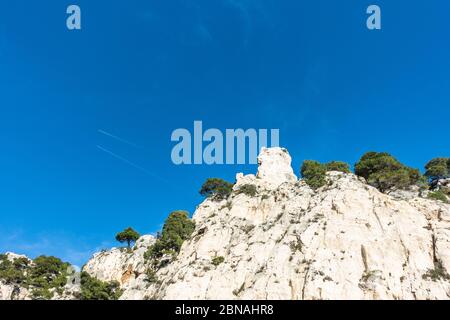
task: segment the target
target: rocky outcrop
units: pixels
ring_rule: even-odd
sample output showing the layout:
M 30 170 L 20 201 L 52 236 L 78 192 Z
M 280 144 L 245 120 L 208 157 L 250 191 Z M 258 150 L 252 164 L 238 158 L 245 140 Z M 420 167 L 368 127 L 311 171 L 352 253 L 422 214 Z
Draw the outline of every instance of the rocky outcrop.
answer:
M 96 254 L 83 268 L 87 272 L 103 281 L 118 280 L 124 292 L 121 299 L 450 299 L 450 205 L 408 194 L 394 196 L 381 193 L 356 175 L 337 172 L 327 172 L 327 185 L 315 191 L 303 181 L 296 178 L 291 167 L 291 158 L 286 150 L 279 148 L 263 149 L 259 159 L 259 166 L 257 175 L 238 174 L 233 194 L 224 201 L 206 200 L 199 205 L 193 216 L 196 227 L 190 239 L 185 241 L 176 259 L 161 268 L 149 279 L 145 273 L 150 262 L 144 260 L 144 253 L 155 240 L 147 236 L 140 239 L 131 253 L 121 248 Z M 255 195 L 237 192 L 243 185 L 252 185 L 257 190 Z
M 262 148 L 260 155 L 258 157 L 258 169 L 256 178 L 261 180 L 265 187 L 272 189 L 276 188 L 283 183 L 294 183 L 298 180 L 293 171 L 291 164 L 291 157 L 286 149 L 276 147 L 278 148 Z
M 257 176 L 238 174 L 235 190 L 248 183 L 257 187 L 257 196 L 234 193 L 229 199 L 218 202 L 207 200 L 200 205 L 194 214 L 196 229 L 191 239 L 185 242 L 176 260 L 157 272 L 157 282 L 142 287 L 131 296 L 125 291 L 124 298 L 147 299 L 448 299 L 450 295 L 448 272 L 450 265 L 450 205 L 417 197 L 394 197 L 381 193 L 353 174 L 329 172 L 327 185 L 314 192 L 302 181 L 297 181 L 290 165 L 291 160 L 287 151 L 277 148 L 264 150 L 259 158 L 259 167 Z M 213 263 L 215 257 L 223 257 L 221 264 Z
M 147 235 L 139 238 L 133 248 L 129 250 L 125 248 L 114 248 L 110 250 L 97 253 L 92 257 L 82 269 L 87 272 L 92 276 L 103 281 L 118 281 L 122 286 L 146 271 L 144 255 L 149 246 L 153 244 L 155 240 L 153 236 Z
M 160 287 L 151 288 L 148 293 L 154 298 L 167 299 L 191 298 L 204 299 L 448 299 L 450 291 L 448 279 L 444 279 L 450 265 L 449 230 L 450 206 L 423 199 L 415 199 L 410 202 L 397 201 L 362 182 L 352 174 L 330 173 L 328 177 L 331 184 L 314 193 L 304 182 L 282 184 L 272 193 L 262 189 L 259 196 L 252 198 L 242 194 L 231 199 L 229 205 L 207 201 L 201 205 L 194 215 L 198 230 L 203 230 L 201 236 L 196 235 L 186 243 L 176 261 L 167 268 L 160 271 L 159 276 L 163 281 Z M 443 278 L 433 281 L 426 276 L 435 271 L 440 262 L 443 267 Z M 217 267 L 211 263 L 214 256 L 224 256 L 224 262 Z
M 33 287 L 25 285 L 24 280 L 20 284 L 0 278 L 0 300 L 29 300 L 33 299 Z M 52 293 L 52 300 L 72 300 L 79 295 L 80 289 L 79 275 L 72 266 L 69 266 L 67 270 L 67 283 L 61 290 L 57 290 L 54 288 L 50 288 L 50 292 Z M 29 267 L 34 266 L 34 262 L 26 256 L 8 252 L 5 255 L 9 261 L 14 262 L 19 259 L 25 259 Z M 30 270 L 23 270 L 23 275 L 28 278 Z
M 108 282 L 111 281 L 118 281 L 124 291 L 123 299 L 137 299 L 141 298 L 141 294 L 147 286 L 146 276 L 147 264 L 144 255 L 150 246 L 155 242 L 155 238 L 150 235 L 146 235 L 139 238 L 133 248 L 129 250 L 125 248 L 114 248 L 108 251 L 97 253 L 93 256 L 83 268 L 83 271 L 100 280 Z
M 434 189 L 443 191 L 445 194 L 450 195 L 450 178 L 445 178 L 447 179 L 440 179 L 436 181 L 433 187 L 434 187 Z
M 30 299 L 28 290 L 19 286 L 4 283 L 4 282 L 0 281 L 0 300 L 28 300 Z
M 29 291 L 25 288 L 14 284 L 5 282 L 3 279 L 0 279 L 0 300 L 28 300 L 30 295 Z M 27 259 L 31 264 L 31 260 L 24 255 L 14 254 L 16 253 L 6 252 L 5 255 L 9 261 L 14 262 L 14 260 L 21 258 Z

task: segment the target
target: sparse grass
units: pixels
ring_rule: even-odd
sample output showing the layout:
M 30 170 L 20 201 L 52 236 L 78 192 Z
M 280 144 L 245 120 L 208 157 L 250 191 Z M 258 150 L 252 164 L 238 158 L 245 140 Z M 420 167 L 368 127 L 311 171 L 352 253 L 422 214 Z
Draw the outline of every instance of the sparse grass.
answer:
M 302 252 L 302 248 L 303 244 L 300 238 L 298 237 L 297 236 L 297 240 L 290 243 L 290 248 L 292 253 L 295 253 L 297 251 Z
M 250 197 L 253 197 L 257 195 L 257 189 L 256 185 L 250 184 L 243 184 L 236 192 L 236 194 L 244 194 Z
M 225 261 L 225 258 L 222 256 L 217 256 L 213 258 L 212 259 L 211 263 L 215 266 L 217 266 L 221 264 Z
M 155 271 L 150 267 L 146 269 L 146 278 L 145 280 L 150 283 L 157 283 L 158 281 L 158 279 Z
M 445 193 L 440 190 L 432 192 L 431 191 L 428 195 L 428 197 L 429 199 L 441 201 L 445 203 L 449 203 L 449 199 L 448 198 L 445 194 Z
M 443 266 L 441 261 L 437 260 L 434 265 L 434 269 L 430 269 L 421 277 L 425 280 L 429 280 L 436 281 L 441 279 L 444 280 L 450 280 L 450 276 L 447 272 Z
M 222 206 L 221 209 L 225 209 L 226 207 L 226 209 L 231 210 L 232 208 L 232 202 L 229 200 L 228 200 L 225 205 Z

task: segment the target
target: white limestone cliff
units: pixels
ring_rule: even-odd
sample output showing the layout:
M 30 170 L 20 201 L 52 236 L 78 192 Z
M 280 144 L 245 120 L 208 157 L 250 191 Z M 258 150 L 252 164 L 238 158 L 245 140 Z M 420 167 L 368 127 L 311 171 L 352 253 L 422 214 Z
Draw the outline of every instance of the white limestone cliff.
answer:
M 154 237 L 150 235 L 144 235 L 138 239 L 135 245 L 130 251 L 125 248 L 114 248 L 108 251 L 96 253 L 82 269 L 87 272 L 92 276 L 103 281 L 118 281 L 124 291 L 122 299 L 140 299 L 147 285 L 146 277 L 145 273 L 147 268 L 144 254 L 155 241 Z
M 450 267 L 450 209 L 448 205 L 417 198 L 410 201 L 398 201 L 365 184 L 352 174 L 329 173 L 330 185 L 323 188 L 316 193 L 302 182 L 284 184 L 272 192 L 261 191 L 259 197 L 251 198 L 242 194 L 231 199 L 231 205 L 206 201 L 199 207 L 194 216 L 198 230 L 191 240 L 185 243 L 176 261 L 158 273 L 163 282 L 160 287 L 150 288 L 146 294 L 153 298 L 166 299 L 402 299 L 449 299 L 450 285 L 447 279 L 434 281 L 424 278 L 440 261 L 447 274 Z M 210 262 L 214 256 L 224 256 L 224 263 L 216 267 Z M 202 229 L 202 236 L 197 235 Z
M 328 173 L 329 184 L 316 191 L 311 190 L 303 181 L 297 181 L 291 167 L 291 158 L 285 149 L 263 149 L 259 159 L 258 175 L 237 175 L 236 190 L 242 185 L 251 184 L 257 186 L 258 194 L 254 197 L 236 193 L 227 200 L 216 202 L 207 199 L 199 206 L 193 216 L 197 228 L 190 240 L 185 242 L 175 261 L 157 272 L 158 283 L 141 285 L 145 289 L 129 295 L 126 288 L 123 298 L 144 299 L 448 299 L 450 295 L 450 283 L 445 277 L 450 267 L 450 205 L 417 197 L 403 200 L 381 193 L 354 175 L 335 172 Z M 433 272 L 442 274 L 443 278 L 434 281 L 427 276 Z M 225 262 L 216 266 L 212 263 L 212 258 L 222 256 Z
M 118 280 L 124 292 L 121 299 L 450 299 L 450 205 L 416 196 L 387 195 L 366 184 L 364 180 L 352 174 L 333 172 L 327 174 L 328 185 L 314 191 L 302 180 L 298 181 L 291 167 L 291 158 L 286 150 L 279 148 L 263 149 L 259 157 L 259 166 L 257 175 L 238 174 L 234 191 L 247 184 L 256 186 L 257 193 L 254 197 L 236 191 L 226 200 L 216 202 L 207 198 L 192 215 L 197 227 L 189 240 L 185 241 L 176 259 L 156 272 L 156 280 L 149 282 L 145 273 L 149 262 L 142 255 L 155 240 L 150 237 L 140 238 L 133 252 L 117 249 L 97 254 L 86 264 L 83 270 L 104 281 Z M 212 262 L 214 257 L 223 257 L 223 262 L 217 265 Z
M 92 276 L 103 281 L 116 281 L 123 285 L 133 279 L 138 275 L 145 272 L 146 267 L 145 266 L 144 254 L 147 250 L 155 241 L 154 237 L 150 235 L 147 235 L 140 237 L 132 249 L 128 250 L 125 248 L 114 248 L 110 250 L 97 253 L 92 257 L 82 269 L 87 272 Z
M 271 188 L 276 188 L 282 184 L 286 182 L 290 183 L 294 183 L 298 180 L 294 173 L 291 164 L 291 157 L 286 149 L 276 147 L 278 148 L 262 148 L 262 149 L 258 157 L 258 169 L 257 173 L 256 178 L 264 182 L 266 187 Z
M 0 278 L 0 300 L 29 300 L 33 299 L 31 288 L 20 285 L 13 283 L 9 283 L 4 280 Z M 80 290 L 80 286 L 79 281 L 75 280 L 79 279 L 79 275 L 71 265 L 68 269 L 68 277 L 66 285 L 62 289 L 59 294 L 56 289 L 49 289 L 53 294 L 52 300 L 72 300 L 76 297 Z M 34 263 L 34 262 L 26 256 L 8 252 L 5 255 L 9 261 L 13 262 L 18 259 L 26 259 L 31 267 Z
M 4 280 L 0 279 L 0 300 L 29 300 L 29 291 L 25 288 L 5 282 Z M 25 255 L 20 255 L 12 252 L 8 252 L 4 254 L 10 262 L 20 258 L 24 258 L 29 260 L 31 262 Z

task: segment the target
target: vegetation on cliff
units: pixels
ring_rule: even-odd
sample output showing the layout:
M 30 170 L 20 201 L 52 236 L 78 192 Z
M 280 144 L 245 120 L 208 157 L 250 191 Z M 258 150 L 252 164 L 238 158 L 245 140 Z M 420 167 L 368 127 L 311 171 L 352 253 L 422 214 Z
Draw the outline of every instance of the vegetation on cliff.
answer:
M 123 292 L 120 288 L 118 281 L 104 282 L 92 277 L 86 272 L 82 272 L 80 280 L 81 289 L 79 298 L 82 300 L 118 300 Z
M 140 234 L 130 227 L 127 228 L 121 232 L 117 233 L 115 238 L 118 242 L 122 243 L 126 242 L 129 250 L 131 247 L 131 243 L 135 242 L 139 239 L 140 235 Z
M 361 158 L 355 165 L 355 174 L 365 178 L 369 184 L 384 192 L 393 189 L 405 189 L 411 186 L 418 185 L 425 185 L 425 178 L 420 174 L 419 170 L 408 167 L 388 153 L 368 152 L 361 157 Z
M 202 196 L 210 198 L 214 200 L 219 201 L 226 199 L 232 192 L 233 184 L 219 178 L 208 178 L 202 186 L 199 192 Z
M 320 162 L 311 160 L 305 160 L 302 165 L 301 170 L 301 175 L 304 179 L 307 184 L 313 189 L 318 189 L 326 184 L 326 172 L 331 171 L 337 171 L 345 173 L 350 173 L 350 168 L 348 164 L 344 162 L 340 161 L 332 161 L 328 163 L 322 164 Z
M 189 239 L 195 228 L 195 224 L 190 218 L 189 220 L 188 212 L 184 211 L 175 211 L 170 214 L 166 220 L 162 230 L 162 233 L 158 235 L 156 242 L 148 250 L 146 254 L 146 258 L 159 258 L 166 254 L 177 254 L 181 248 L 182 245 L 185 240 Z
M 63 289 L 67 282 L 68 271 L 70 264 L 62 261 L 58 258 L 51 256 L 40 256 L 32 260 L 26 258 L 20 257 L 16 259 L 8 259 L 7 255 L 0 255 L 0 279 L 7 284 L 20 286 L 29 289 L 33 299 L 51 299 L 56 292 L 62 295 Z

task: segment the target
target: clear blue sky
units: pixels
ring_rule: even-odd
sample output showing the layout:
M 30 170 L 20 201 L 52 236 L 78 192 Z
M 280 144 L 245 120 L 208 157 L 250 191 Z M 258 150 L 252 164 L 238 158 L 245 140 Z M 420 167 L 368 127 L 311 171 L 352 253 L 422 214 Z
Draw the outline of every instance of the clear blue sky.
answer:
M 0 251 L 14 251 L 31 255 L 54 254 L 81 266 L 93 251 L 114 245 L 114 233 L 130 225 L 142 233 L 155 233 L 172 210 L 185 209 L 192 213 L 201 199 L 197 191 L 208 176 L 218 176 L 233 181 L 236 171 L 254 172 L 255 166 L 174 166 L 170 159 L 172 131 L 177 128 L 191 128 L 194 120 L 201 120 L 207 128 L 279 128 L 281 144 L 289 149 L 296 173 L 303 159 L 343 160 L 353 164 L 366 150 L 388 151 L 410 166 L 421 168 L 429 158 L 449 154 L 450 78 L 450 3 L 446 1 L 359 1 L 239 0 L 45 1 L 0 1 Z M 81 5 L 83 30 L 72 32 L 65 29 L 66 7 L 73 3 Z M 370 31 L 365 27 L 366 7 L 376 3 L 382 8 L 382 31 Z M 136 165 L 132 165 L 99 149 L 97 144 Z M 98 131 L 103 130 L 131 142 L 125 143 Z

